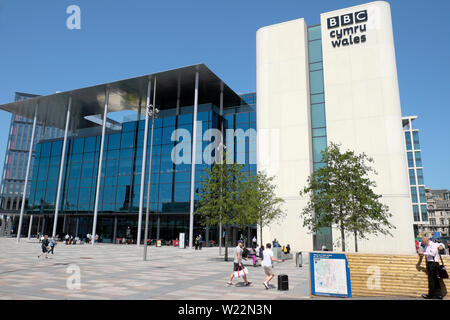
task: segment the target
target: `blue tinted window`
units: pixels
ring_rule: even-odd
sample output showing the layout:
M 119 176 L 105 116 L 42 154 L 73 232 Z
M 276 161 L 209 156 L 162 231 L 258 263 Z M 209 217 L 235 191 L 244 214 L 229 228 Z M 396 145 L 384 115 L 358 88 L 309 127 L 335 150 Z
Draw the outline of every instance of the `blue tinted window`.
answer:
M 419 136 L 419 135 L 418 131 L 413 131 L 414 148 L 415 149 L 417 150 L 420 149 Z
M 408 160 L 408 167 L 414 167 L 414 163 L 413 154 L 412 152 L 408 152 L 407 154 Z
M 413 205 L 413 209 L 414 219 L 415 222 L 420 221 L 419 209 L 418 205 Z
M 327 146 L 327 142 L 326 137 L 314 137 L 313 140 L 313 148 L 314 162 L 321 162 L 322 160 L 322 158 L 321 151 L 325 150 Z
M 421 205 L 422 219 L 422 221 L 428 221 L 428 216 L 427 209 L 426 205 Z
M 415 155 L 416 167 L 422 167 L 422 165 L 421 152 L 415 152 Z
M 122 134 L 122 142 L 121 147 L 122 149 L 129 148 L 133 148 L 134 146 L 135 133 L 133 132 L 127 132 Z
M 419 191 L 420 201 L 421 203 L 425 203 L 426 201 L 425 188 L 423 187 L 419 187 Z
M 95 152 L 96 137 L 90 137 L 85 139 L 85 152 Z
M 318 62 L 322 60 L 322 46 L 321 41 L 311 41 L 313 42 L 309 42 L 309 62 L 311 63 Z
M 411 187 L 411 191 L 412 201 L 413 203 L 417 203 L 418 202 L 417 191 L 416 187 Z
M 314 94 L 321 93 L 324 91 L 323 82 L 323 75 L 322 71 L 312 71 L 314 72 L 310 72 L 310 88 L 311 94 Z
M 407 150 L 412 150 L 411 137 L 410 132 L 405 132 L 405 136 L 406 146 Z
M 162 144 L 173 144 L 173 142 L 171 139 L 173 131 L 174 133 L 175 127 L 164 127 L 163 129 L 162 140 Z
M 326 128 L 319 128 L 317 129 L 312 129 L 313 137 L 326 136 Z
M 321 26 L 319 25 L 317 26 L 309 27 L 308 30 L 308 39 L 309 41 L 321 39 Z
M 109 150 L 114 149 L 119 149 L 120 147 L 120 143 L 121 135 L 119 134 L 110 134 L 108 138 L 108 148 Z
M 314 63 L 310 64 L 310 71 L 314 71 L 321 70 L 323 69 L 323 65 L 322 62 L 316 62 L 318 63 Z
M 52 143 L 46 142 L 48 143 L 43 143 L 41 149 L 41 157 L 48 157 L 50 156 L 51 144 Z
M 75 154 L 83 153 L 84 145 L 84 139 L 82 138 L 78 138 L 80 139 L 76 139 L 72 140 L 73 144 L 73 146 L 72 153 Z
M 240 113 L 236 114 L 236 123 L 248 123 L 249 121 L 249 113 Z
M 322 94 L 319 94 L 311 95 L 311 104 L 320 103 L 324 103 L 325 101 L 323 92 Z
M 172 184 L 160 184 L 159 187 L 159 202 L 163 202 L 161 203 L 167 202 L 171 202 L 172 198 Z
M 172 116 L 168 117 L 164 117 L 163 120 L 163 127 L 171 126 L 175 126 L 176 120 L 176 116 Z
M 316 105 L 312 105 L 312 116 L 311 114 L 312 120 L 312 127 L 314 128 L 318 128 L 325 127 L 326 125 L 325 109 L 325 105 L 323 104 L 314 104 Z
M 424 183 L 423 170 L 421 169 L 417 169 L 417 177 L 418 183 L 419 185 L 423 185 Z
M 125 132 L 133 131 L 137 128 L 136 127 L 137 122 L 133 121 L 131 122 L 129 122 L 123 123 L 122 127 L 122 131 Z
M 192 124 L 192 120 L 193 116 L 192 114 L 183 114 L 178 116 L 178 124 Z
M 415 176 L 414 169 L 410 169 L 409 172 L 410 181 L 410 185 L 414 185 L 416 184 L 416 180 Z
M 62 146 L 63 142 L 61 141 L 56 141 L 52 143 L 52 156 L 60 156 L 62 151 Z
M 197 117 L 197 121 L 199 121 L 206 122 L 211 121 L 211 112 L 198 112 Z

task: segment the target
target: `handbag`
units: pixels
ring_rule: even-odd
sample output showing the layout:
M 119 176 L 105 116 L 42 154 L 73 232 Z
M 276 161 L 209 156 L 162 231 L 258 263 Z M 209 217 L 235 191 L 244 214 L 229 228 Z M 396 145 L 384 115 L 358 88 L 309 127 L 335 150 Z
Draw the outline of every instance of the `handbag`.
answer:
M 448 273 L 444 264 L 441 254 L 439 252 L 439 256 L 442 264 L 438 266 L 438 275 L 440 279 L 448 279 L 449 277 Z
M 243 276 L 248 274 L 248 270 L 245 266 L 244 268 L 242 267 L 238 267 L 238 271 L 234 271 L 234 276 L 238 278 L 243 277 Z

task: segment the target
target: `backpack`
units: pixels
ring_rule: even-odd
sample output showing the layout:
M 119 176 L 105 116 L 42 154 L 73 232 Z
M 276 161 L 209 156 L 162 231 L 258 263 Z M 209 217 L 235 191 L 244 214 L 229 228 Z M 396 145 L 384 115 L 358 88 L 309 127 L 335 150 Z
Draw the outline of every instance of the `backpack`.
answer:
M 243 250 L 242 256 L 243 258 L 247 258 L 249 254 L 249 250 L 248 249 L 244 247 Z

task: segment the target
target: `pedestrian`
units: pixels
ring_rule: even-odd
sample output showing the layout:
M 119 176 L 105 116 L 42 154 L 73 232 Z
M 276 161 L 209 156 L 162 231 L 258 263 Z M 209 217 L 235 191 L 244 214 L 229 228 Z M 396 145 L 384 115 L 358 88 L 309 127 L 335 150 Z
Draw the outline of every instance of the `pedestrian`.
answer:
M 202 242 L 202 236 L 203 235 L 199 234 L 198 239 L 199 250 L 203 249 L 202 248 L 203 243 Z
M 69 234 L 66 234 L 65 238 L 65 242 L 67 246 L 69 243 L 69 238 L 70 238 Z
M 49 243 L 48 236 L 46 235 L 42 237 L 44 238 L 41 243 L 41 250 L 42 250 L 41 254 L 38 255 L 38 259 L 43 255 L 46 257 L 44 258 L 48 258 L 48 249 Z
M 256 248 L 257 244 L 257 239 L 255 235 L 252 240 L 253 247 Z
M 232 281 L 234 277 L 234 271 L 239 272 L 239 271 L 244 269 L 242 265 L 243 244 L 243 240 L 239 240 L 237 246 L 234 251 L 233 270 L 227 283 L 228 287 L 229 286 L 233 285 Z M 252 282 L 247 281 L 247 276 L 244 272 L 243 278 L 245 283 L 245 286 L 250 286 Z
M 289 243 L 286 247 L 286 251 L 288 251 L 285 253 L 289 254 L 291 249 Z
M 255 246 L 253 246 L 251 250 L 251 256 L 254 268 L 255 266 L 256 268 L 257 256 L 257 252 Z
M 264 257 L 263 253 L 265 249 L 264 245 L 260 245 L 262 246 L 259 248 L 259 257 L 260 259 L 264 259 Z
M 194 243 L 195 249 L 196 250 L 198 250 L 199 242 L 199 237 L 198 235 L 195 239 Z
M 94 238 L 94 244 L 98 243 L 99 237 L 99 236 L 97 233 Z
M 267 291 L 268 288 L 269 290 L 269 282 L 273 279 L 274 275 L 273 268 L 273 261 L 282 262 L 282 260 L 276 259 L 274 257 L 273 253 L 271 249 L 271 245 L 269 242 L 267 245 L 266 243 L 266 248 L 263 253 L 264 257 L 262 263 L 266 277 L 264 282 L 263 283 L 263 284 Z
M 50 241 L 50 247 L 49 254 L 50 252 L 53 256 L 54 252 L 54 249 L 56 245 L 57 242 L 56 241 L 55 235 L 54 237 L 53 235 Z
M 426 256 L 426 266 L 428 277 L 428 287 L 429 289 L 428 294 L 424 294 L 421 296 L 425 299 L 442 299 L 442 295 L 438 273 L 439 264 L 438 251 L 438 245 L 426 237 L 422 237 L 422 243 L 424 246 L 423 252 L 419 250 L 418 253 L 420 257 Z

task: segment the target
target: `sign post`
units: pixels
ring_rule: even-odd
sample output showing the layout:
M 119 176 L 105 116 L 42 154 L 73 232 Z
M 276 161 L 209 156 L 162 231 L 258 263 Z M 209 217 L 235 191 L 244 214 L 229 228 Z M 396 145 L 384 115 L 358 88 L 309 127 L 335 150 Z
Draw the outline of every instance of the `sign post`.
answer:
M 310 277 L 311 295 L 345 297 L 350 298 L 351 296 L 350 270 L 348 266 L 348 262 L 345 254 L 329 253 L 320 253 L 310 252 Z
M 179 248 L 181 249 L 185 249 L 185 233 L 180 233 L 179 236 Z

